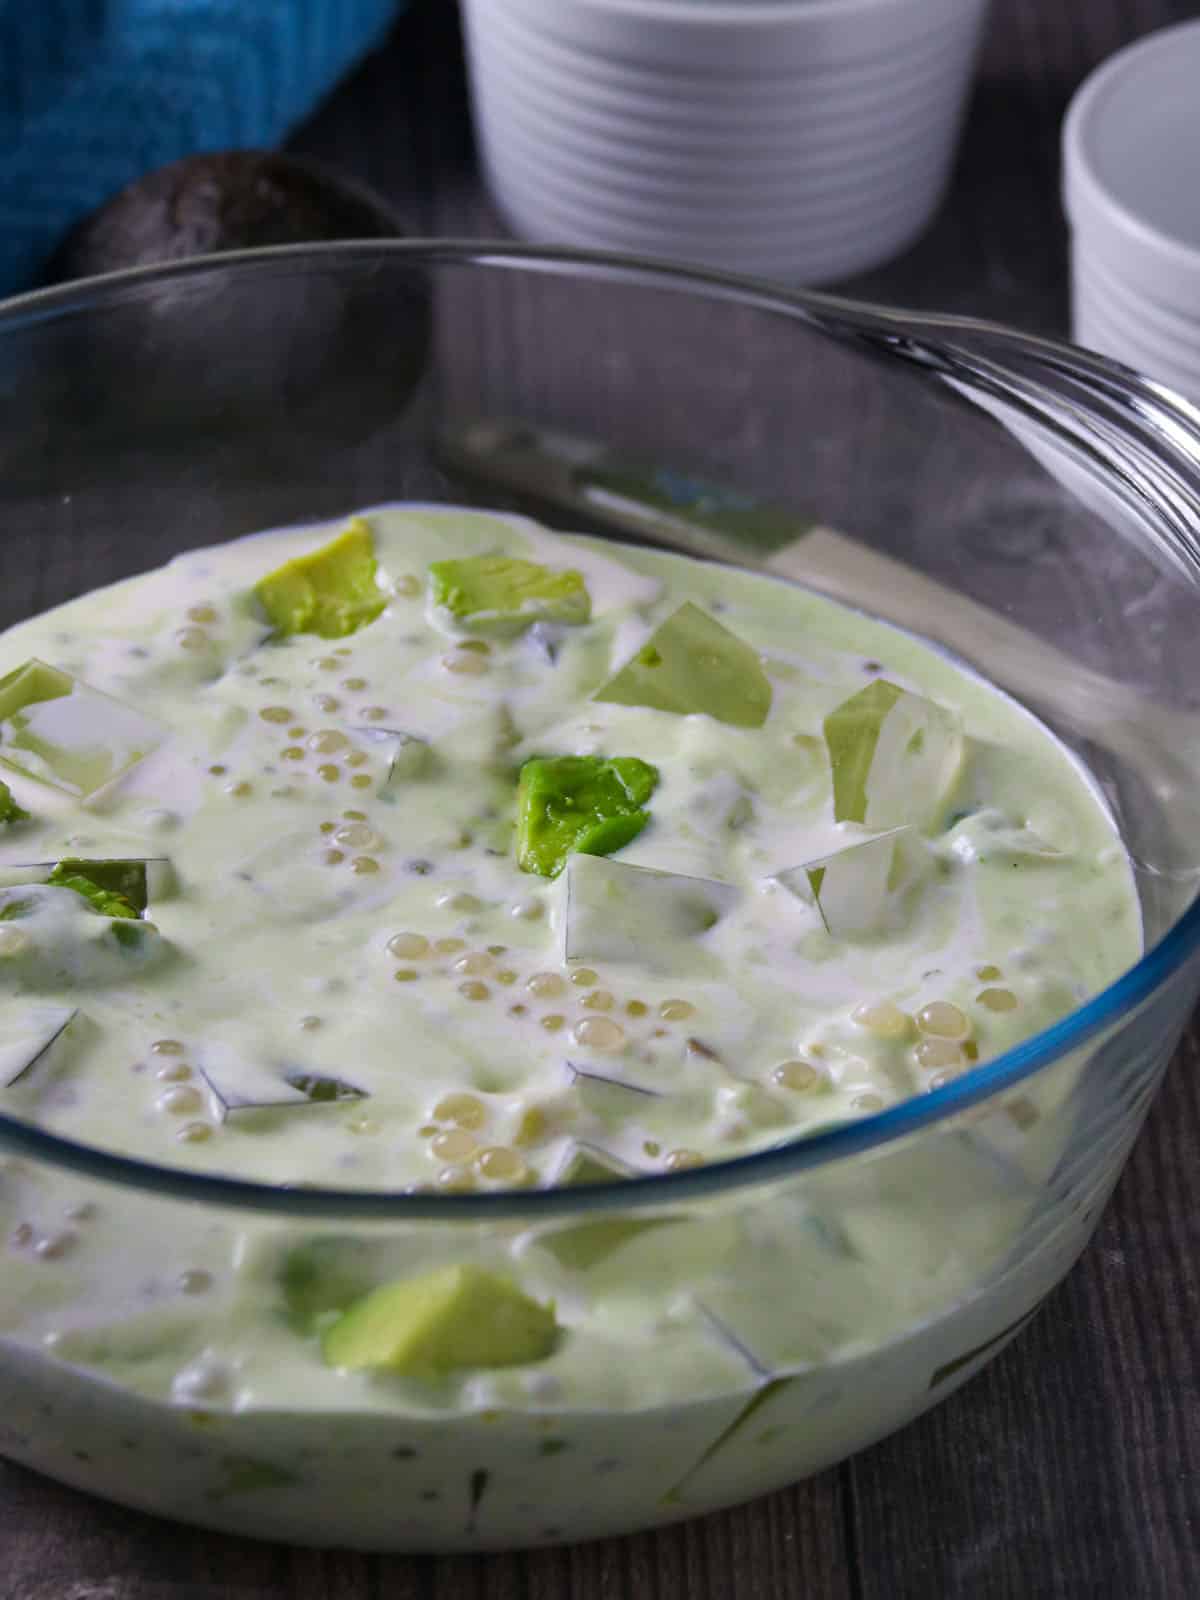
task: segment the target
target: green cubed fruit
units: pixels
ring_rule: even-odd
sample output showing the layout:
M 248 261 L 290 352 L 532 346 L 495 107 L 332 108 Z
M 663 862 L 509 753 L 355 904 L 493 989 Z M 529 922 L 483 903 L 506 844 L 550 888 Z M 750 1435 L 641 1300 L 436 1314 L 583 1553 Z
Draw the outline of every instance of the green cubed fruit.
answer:
M 34 658 L 0 680 L 0 759 L 15 771 L 85 799 L 124 773 L 158 746 L 164 737 L 164 729 L 131 707 Z
M 521 870 L 555 878 L 573 854 L 606 855 L 628 844 L 646 825 L 650 815 L 644 808 L 658 783 L 658 769 L 635 757 L 565 756 L 526 761 L 521 769 L 518 790 L 517 857 Z
M 315 552 L 288 561 L 259 581 L 254 592 L 279 636 L 311 633 L 326 638 L 339 638 L 354 633 L 375 619 L 387 604 L 387 595 L 378 587 L 373 537 L 367 520 L 355 517 L 343 532 Z
M 0 781 L 0 825 L 29 819 L 29 814 L 16 801 L 8 785 Z
M 694 604 L 688 601 L 659 626 L 645 644 L 594 696 L 595 700 L 651 708 L 680 715 L 705 714 L 733 726 L 762 727 L 772 704 L 772 688 L 755 650 Z
M 564 960 L 632 962 L 651 972 L 666 974 L 703 973 L 713 958 L 698 942 L 739 901 L 739 889 L 731 884 L 577 854 L 568 863 L 560 912 Z
M 816 907 L 828 932 L 837 939 L 851 939 L 878 933 L 885 925 L 896 896 L 906 887 L 911 877 L 906 849 L 911 843 L 913 830 L 905 826 L 857 843 L 805 864 L 776 874 L 777 880 L 799 898 Z
M 322 1351 L 328 1365 L 351 1369 L 378 1369 L 412 1376 L 435 1377 L 461 1369 L 506 1367 L 537 1361 L 549 1354 L 556 1340 L 557 1328 L 553 1305 L 542 1305 L 522 1292 L 511 1279 L 466 1263 L 378 1287 L 350 1306 L 323 1336 Z
M 434 612 L 450 622 L 456 630 L 497 635 L 516 634 L 541 621 L 581 625 L 591 619 L 591 600 L 582 574 L 572 569 L 554 569 L 523 559 L 501 555 L 484 555 L 433 562 L 430 567 L 430 595 Z
M 832 771 L 835 820 L 861 823 L 870 828 L 889 828 L 910 824 L 925 828 L 935 825 L 961 775 L 965 754 L 965 739 L 958 714 L 924 697 L 879 678 L 831 711 L 824 721 L 823 729 Z

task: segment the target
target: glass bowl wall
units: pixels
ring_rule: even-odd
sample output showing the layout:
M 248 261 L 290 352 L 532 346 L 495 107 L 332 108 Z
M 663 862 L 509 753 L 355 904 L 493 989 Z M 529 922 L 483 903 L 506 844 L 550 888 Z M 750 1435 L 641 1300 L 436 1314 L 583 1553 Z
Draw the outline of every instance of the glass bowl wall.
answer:
M 7 623 L 198 545 L 392 499 L 531 506 L 496 483 L 463 476 L 443 446 L 482 417 L 583 438 L 645 463 L 664 538 L 678 537 L 671 497 L 696 508 L 694 476 L 795 512 L 735 555 L 824 588 L 943 644 L 1032 707 L 1089 766 L 1117 816 L 1136 868 L 1148 954 L 1113 986 L 1049 1031 L 920 1099 L 755 1157 L 661 1178 L 585 1190 L 446 1198 L 258 1187 L 157 1169 L 63 1143 L 0 1114 L 0 1226 L 11 1247 L 0 1282 L 0 1450 L 70 1483 L 144 1508 L 248 1534 L 377 1548 L 485 1548 L 618 1532 L 728 1504 L 820 1468 L 901 1424 L 966 1380 L 1021 1327 L 1085 1245 L 1197 993 L 1200 703 L 1200 417 L 1119 367 L 969 321 L 920 318 L 641 263 L 503 248 L 374 244 L 263 252 L 127 275 L 26 298 L 0 310 L 0 622 Z M 452 1407 L 446 1396 L 323 1369 L 315 1340 L 326 1275 L 363 1287 L 417 1266 L 468 1260 L 501 1265 L 592 1317 L 597 1376 L 585 1395 L 512 1376 Z M 607 531 L 628 487 L 610 465 L 571 480 L 585 504 L 546 520 Z M 11 1245 L 66 1228 L 74 1240 L 60 1260 Z

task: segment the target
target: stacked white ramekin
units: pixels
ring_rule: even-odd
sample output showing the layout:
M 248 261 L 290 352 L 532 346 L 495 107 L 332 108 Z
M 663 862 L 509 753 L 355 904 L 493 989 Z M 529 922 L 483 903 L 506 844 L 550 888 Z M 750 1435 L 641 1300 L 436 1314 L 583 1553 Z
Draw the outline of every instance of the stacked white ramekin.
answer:
M 516 232 L 535 240 L 667 256 L 804 283 L 822 282 L 862 270 L 899 251 L 926 226 L 947 182 L 989 0 L 463 0 L 477 137 L 493 197 Z
M 1200 403 L 1200 20 L 1161 30 L 1114 55 L 1086 80 L 1072 102 L 1062 133 L 1064 198 L 1072 242 L 1073 335 L 1077 342 L 1120 360 Z

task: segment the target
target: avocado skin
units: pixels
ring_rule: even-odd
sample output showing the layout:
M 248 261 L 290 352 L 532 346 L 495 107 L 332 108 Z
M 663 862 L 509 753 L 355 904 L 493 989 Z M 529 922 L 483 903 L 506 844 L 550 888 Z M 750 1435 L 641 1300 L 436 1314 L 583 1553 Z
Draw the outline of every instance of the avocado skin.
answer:
M 188 157 L 155 170 L 134 181 L 72 227 L 43 269 L 44 282 L 53 283 L 223 251 L 326 240 L 397 237 L 404 231 L 389 204 L 366 187 L 314 162 L 267 151 L 234 150 Z
M 16 492 L 62 479 L 62 438 L 70 437 L 71 489 L 112 484 L 115 499 L 127 482 L 140 485 L 139 509 L 121 520 L 130 570 L 159 563 L 179 548 L 178 508 L 183 491 L 197 526 L 240 528 L 337 515 L 345 506 L 347 481 L 393 485 L 406 460 L 411 478 L 427 458 L 426 386 L 433 279 L 407 260 L 345 248 L 323 258 L 303 255 L 255 270 L 222 268 L 221 255 L 244 247 L 348 240 L 385 241 L 404 232 L 392 208 L 359 184 L 312 163 L 268 152 L 234 151 L 190 158 L 138 180 L 77 226 L 46 267 L 46 279 L 180 261 L 191 252 L 203 251 L 198 268 L 128 286 L 99 311 L 44 320 L 27 358 L 15 348 L 26 425 L 7 428 L 0 444 L 0 470 Z

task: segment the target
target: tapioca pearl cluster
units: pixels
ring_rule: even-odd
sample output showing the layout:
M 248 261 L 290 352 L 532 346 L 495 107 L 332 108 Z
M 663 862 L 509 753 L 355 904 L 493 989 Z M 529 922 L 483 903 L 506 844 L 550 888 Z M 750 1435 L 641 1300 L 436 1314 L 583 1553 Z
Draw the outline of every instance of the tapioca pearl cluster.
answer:
M 669 1037 L 673 1026 L 690 1020 L 698 1014 L 698 1005 L 685 997 L 671 997 L 654 1006 L 634 994 L 627 998 L 592 969 L 521 971 L 518 953 L 499 943 L 473 948 L 460 936 L 439 937 L 431 932 L 409 929 L 395 933 L 387 942 L 387 952 L 401 964 L 393 970 L 393 980 L 408 985 L 425 979 L 451 976 L 458 980 L 458 993 L 472 1005 L 505 1000 L 507 1017 L 539 1026 L 546 1034 L 564 1033 L 575 1045 L 602 1054 L 619 1054 L 632 1044 Z M 469 892 L 460 891 L 439 897 L 437 904 L 471 914 L 481 903 Z
M 787 1091 L 783 1104 L 795 1097 L 810 1097 L 841 1090 L 847 1095 L 850 1109 L 865 1114 L 881 1110 L 896 1098 L 878 1085 L 879 1072 L 870 1059 L 827 1035 L 804 1044 L 795 1056 L 771 1069 L 768 1080 L 771 1085 Z M 857 1027 L 865 1033 L 874 1053 L 894 1048 L 894 1041 L 867 1028 L 860 1018 L 854 1017 Z M 877 1026 L 896 1026 L 891 1018 L 873 1019 Z
M 926 1073 L 925 1086 L 929 1091 L 938 1088 L 980 1060 L 980 1045 L 976 1036 L 978 1023 L 989 1017 L 1014 1011 L 1021 1005 L 1018 995 L 1003 983 L 1004 973 L 999 966 L 990 963 L 974 968 L 973 977 L 978 987 L 973 999 L 974 1017 L 952 1000 L 940 998 L 929 1001 L 916 1012 L 914 1019 L 919 1036 L 912 1050 L 912 1059 L 917 1068 Z
M 280 760 L 288 765 L 289 776 L 306 778 L 314 777 L 321 783 L 334 784 L 346 779 L 351 788 L 364 790 L 376 788 L 379 778 L 367 770 L 371 759 L 368 753 L 356 747 L 349 735 L 339 728 L 323 727 L 310 733 L 301 723 L 287 730 L 288 742 L 279 751 Z M 272 710 L 285 708 L 266 707 L 260 715 Z
M 324 819 L 317 826 L 325 847 L 320 855 L 322 864 L 332 867 L 346 865 L 349 871 L 360 876 L 373 876 L 381 870 L 379 855 L 388 848 L 388 841 L 370 822 L 368 813 L 353 807 L 341 812 L 339 819 Z
M 491 645 L 483 639 L 467 639 L 458 641 L 452 649 L 441 657 L 440 664 L 444 671 L 454 676 L 467 677 L 481 677 L 487 675 L 491 669 L 489 658 L 491 654 Z
M 220 621 L 220 615 L 216 607 L 208 602 L 200 602 L 187 607 L 183 624 L 177 628 L 174 637 L 176 646 L 183 651 L 197 653 L 208 650 L 218 643 L 207 629 Z
M 440 1192 L 467 1192 L 480 1188 L 521 1188 L 537 1182 L 538 1175 L 514 1145 L 497 1142 L 493 1129 L 497 1120 L 496 1107 L 477 1095 L 466 1091 L 453 1091 L 442 1096 L 432 1108 L 429 1121 L 417 1131 L 427 1142 L 428 1157 L 438 1165 L 434 1188 Z
M 217 1132 L 217 1125 L 206 1114 L 211 1108 L 210 1098 L 197 1082 L 195 1070 L 185 1058 L 187 1052 L 184 1042 L 173 1038 L 161 1038 L 151 1043 L 150 1052 L 153 1064 L 153 1079 L 157 1087 L 154 1109 L 160 1115 L 170 1120 L 175 1140 L 182 1143 L 198 1143 L 208 1141 Z M 173 1120 L 179 1118 L 189 1119 L 179 1123 Z

